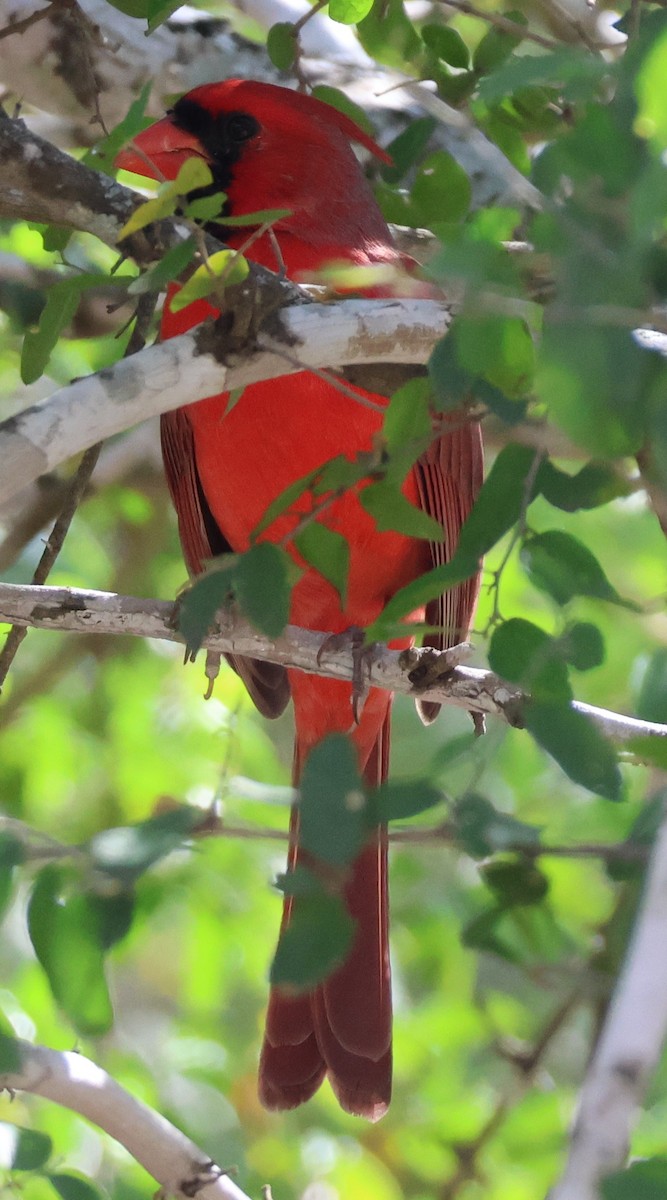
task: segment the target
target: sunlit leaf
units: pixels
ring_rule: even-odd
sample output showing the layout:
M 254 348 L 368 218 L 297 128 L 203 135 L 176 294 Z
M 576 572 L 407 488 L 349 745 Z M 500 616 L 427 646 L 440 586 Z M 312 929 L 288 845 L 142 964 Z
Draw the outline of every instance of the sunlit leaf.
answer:
M 224 249 L 210 256 L 205 263 L 198 267 L 178 291 L 171 296 L 170 307 L 172 312 L 178 312 L 197 300 L 203 299 L 225 286 L 230 286 L 241 282 L 248 276 L 249 268 L 247 260 L 235 250 Z
M 95 1035 L 106 1032 L 112 1024 L 113 1012 L 105 978 L 101 922 L 94 896 L 79 890 L 80 886 L 66 870 L 48 866 L 41 871 L 33 888 L 28 909 L 28 928 L 35 952 L 46 974 L 54 997 L 77 1030 L 84 1034 Z

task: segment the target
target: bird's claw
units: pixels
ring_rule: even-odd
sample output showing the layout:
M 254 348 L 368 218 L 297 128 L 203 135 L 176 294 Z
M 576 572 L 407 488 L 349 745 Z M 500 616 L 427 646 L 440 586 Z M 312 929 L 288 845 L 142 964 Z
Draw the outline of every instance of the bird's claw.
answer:
M 354 724 L 359 725 L 364 703 L 369 689 L 368 679 L 364 679 L 364 665 L 366 665 L 369 673 L 377 654 L 377 643 L 366 645 L 364 641 L 364 632 L 360 627 L 352 626 L 344 631 L 326 637 L 319 648 L 317 655 L 317 664 L 320 665 L 322 654 L 338 650 L 351 650 L 353 663 L 352 686 L 352 707 Z

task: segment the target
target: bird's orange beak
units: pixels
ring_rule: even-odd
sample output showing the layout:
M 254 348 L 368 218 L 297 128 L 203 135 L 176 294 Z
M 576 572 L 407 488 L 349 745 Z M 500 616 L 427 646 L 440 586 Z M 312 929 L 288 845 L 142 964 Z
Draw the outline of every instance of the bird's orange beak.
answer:
M 115 161 L 116 167 L 150 178 L 160 180 L 175 180 L 183 164 L 195 154 L 208 163 L 209 159 L 198 139 L 193 135 L 177 127 L 170 117 L 165 117 L 135 136 L 130 144 L 117 155 Z

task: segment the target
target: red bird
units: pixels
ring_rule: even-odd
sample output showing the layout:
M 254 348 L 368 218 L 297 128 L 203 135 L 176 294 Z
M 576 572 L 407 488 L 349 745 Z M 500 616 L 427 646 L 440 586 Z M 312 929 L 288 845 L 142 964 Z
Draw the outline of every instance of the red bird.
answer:
M 267 209 L 290 210 L 273 228 L 274 239 L 265 232 L 247 249 L 247 257 L 275 271 L 282 263 L 293 281 L 329 262 L 410 264 L 398 251 L 351 146 L 356 142 L 387 163 L 387 156 L 352 120 L 318 99 L 275 86 L 239 79 L 198 87 L 177 102 L 166 118 L 141 133 L 117 164 L 139 173 L 173 180 L 187 157 L 197 154 L 211 166 L 215 189 L 227 193 L 226 209 L 210 230 L 235 249 L 248 239 L 249 228 L 225 228 L 225 218 Z M 247 551 L 253 531 L 271 502 L 289 485 L 341 453 L 350 459 L 373 447 L 383 416 L 305 370 L 281 380 L 252 384 L 227 413 L 228 394 L 214 396 L 162 417 L 162 444 L 168 482 L 176 509 L 185 560 L 195 575 L 214 554 Z M 269 1109 L 293 1108 L 314 1094 L 326 1074 L 344 1110 L 375 1120 L 385 1113 L 391 1093 L 391 1004 L 388 941 L 386 832 L 380 829 L 351 867 L 345 891 L 346 904 L 356 923 L 355 941 L 345 962 L 315 990 L 296 996 L 272 989 L 259 1071 L 259 1096 Z M 315 569 L 306 569 L 292 592 L 290 619 L 297 626 L 337 633 L 374 622 L 393 593 L 434 565 L 450 558 L 481 481 L 482 455 L 479 427 L 464 421 L 434 443 L 408 474 L 403 494 L 442 524 L 442 542 L 431 543 L 381 531 L 350 490 L 318 518 L 347 539 L 350 552 L 348 598 L 344 608 L 336 590 Z M 388 776 L 391 695 L 372 688 L 354 724 L 351 685 L 238 657 L 232 661 L 260 711 L 271 718 L 280 714 L 292 694 L 296 726 L 293 779 L 297 786 L 307 754 L 327 733 L 349 733 L 366 783 L 374 787 Z M 471 579 L 429 606 L 426 619 L 444 630 L 431 643 L 448 647 L 467 635 L 476 599 L 477 580 Z M 173 315 L 167 304 L 161 324 L 164 338 L 184 332 L 215 312 L 202 300 Z M 297 522 L 288 514 L 274 522 L 264 536 L 278 542 Z M 297 861 L 298 812 L 292 813 L 290 867 Z M 423 715 L 430 720 L 438 706 L 423 705 Z M 282 927 L 290 920 L 291 901 L 286 900 Z M 384 397 L 356 390 L 385 406 Z

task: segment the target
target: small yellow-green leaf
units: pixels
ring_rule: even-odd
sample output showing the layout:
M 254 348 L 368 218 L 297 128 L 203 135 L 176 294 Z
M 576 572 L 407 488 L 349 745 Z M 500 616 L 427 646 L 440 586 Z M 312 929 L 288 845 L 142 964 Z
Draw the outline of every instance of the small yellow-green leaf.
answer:
M 241 283 L 247 276 L 249 269 L 247 260 L 235 250 L 226 249 L 213 254 L 203 266 L 198 267 L 184 285 L 171 299 L 170 305 L 172 312 L 180 311 L 195 301 L 208 297 L 217 287 Z

